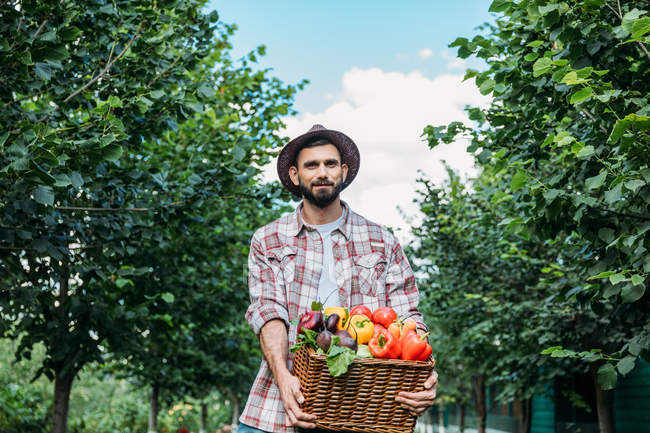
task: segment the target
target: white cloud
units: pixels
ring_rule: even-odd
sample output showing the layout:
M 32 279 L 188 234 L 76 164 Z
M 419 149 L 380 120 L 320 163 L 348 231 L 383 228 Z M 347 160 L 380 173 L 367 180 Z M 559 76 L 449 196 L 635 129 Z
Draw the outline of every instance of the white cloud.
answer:
M 467 64 L 466 60 L 452 55 L 447 51 L 445 50 L 440 53 L 441 58 L 446 61 L 446 65 L 447 69 L 455 69 L 464 70 L 467 68 Z
M 348 202 L 355 211 L 376 222 L 401 229 L 398 235 L 402 240 L 407 238 L 408 226 L 397 210 L 398 205 L 409 215 L 414 215 L 418 212 L 412 201 L 415 196 L 417 171 L 422 170 L 439 184 L 446 176 L 441 160 L 445 160 L 455 169 L 465 175 L 474 175 L 473 159 L 466 151 L 467 143 L 459 142 L 441 146 L 431 151 L 420 135 L 426 125 L 444 125 L 457 120 L 470 122 L 462 108 L 466 105 L 486 105 L 490 100 L 480 94 L 472 80 L 462 82 L 463 75 L 441 74 L 432 79 L 419 72 L 404 73 L 383 71 L 377 68 L 365 69 L 354 68 L 344 73 L 342 79 L 343 90 L 328 108 L 319 113 L 306 113 L 295 118 L 286 119 L 287 128 L 284 135 L 295 137 L 305 132 L 314 124 L 322 124 L 328 128 L 344 132 L 356 142 L 361 152 L 361 166 L 357 178 L 342 194 L 342 198 Z M 268 168 L 268 178 L 275 179 L 275 163 Z
M 422 59 L 426 59 L 432 56 L 433 55 L 433 51 L 432 50 L 428 48 L 424 48 L 418 52 L 419 57 Z

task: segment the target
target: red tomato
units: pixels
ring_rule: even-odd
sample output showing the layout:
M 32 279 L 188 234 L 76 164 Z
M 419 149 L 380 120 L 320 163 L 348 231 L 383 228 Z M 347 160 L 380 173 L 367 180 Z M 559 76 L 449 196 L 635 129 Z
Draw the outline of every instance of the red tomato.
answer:
M 397 318 L 397 314 L 392 308 L 388 307 L 379 307 L 373 314 L 372 319 L 374 323 L 381 323 L 384 327 L 388 328 Z
M 369 319 L 372 320 L 373 316 L 372 311 L 367 307 L 362 305 L 358 305 L 353 308 L 350 312 L 350 317 L 357 314 L 364 315 Z

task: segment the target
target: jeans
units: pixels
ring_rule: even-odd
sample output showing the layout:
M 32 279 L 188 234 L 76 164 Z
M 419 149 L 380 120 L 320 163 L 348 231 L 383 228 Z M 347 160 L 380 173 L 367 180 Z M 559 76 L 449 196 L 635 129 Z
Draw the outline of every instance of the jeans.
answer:
M 245 424 L 241 423 L 240 422 L 237 429 L 237 433 L 270 433 Z
M 247 425 L 239 422 L 237 433 L 270 433 Z M 331 431 L 319 428 L 313 429 L 307 429 L 299 428 L 296 430 L 300 433 L 326 433 Z M 346 432 L 341 432 L 344 433 Z

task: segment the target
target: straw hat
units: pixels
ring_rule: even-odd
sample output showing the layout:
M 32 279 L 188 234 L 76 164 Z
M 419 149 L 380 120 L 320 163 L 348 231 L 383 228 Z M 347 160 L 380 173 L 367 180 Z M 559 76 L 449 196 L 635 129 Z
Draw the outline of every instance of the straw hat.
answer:
M 341 186 L 344 190 L 354 179 L 358 172 L 360 164 L 360 156 L 359 151 L 355 143 L 346 135 L 341 132 L 328 129 L 321 125 L 316 124 L 307 132 L 291 140 L 281 151 L 278 158 L 277 167 L 278 175 L 283 185 L 293 194 L 298 197 L 302 197 L 298 186 L 294 185 L 289 176 L 289 169 L 294 163 L 297 154 L 305 144 L 318 139 L 325 139 L 338 148 L 341 155 L 342 164 L 347 164 L 348 170 L 346 179 Z

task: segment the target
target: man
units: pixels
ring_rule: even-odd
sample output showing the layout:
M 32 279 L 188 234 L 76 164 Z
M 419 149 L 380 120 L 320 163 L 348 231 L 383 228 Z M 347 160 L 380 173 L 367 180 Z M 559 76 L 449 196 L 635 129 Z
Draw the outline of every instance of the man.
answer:
M 372 311 L 381 306 L 391 306 L 401 318 L 410 317 L 417 321 L 419 334 L 427 331 L 417 307 L 418 294 L 413 273 L 399 243 L 389 231 L 351 211 L 348 205 L 340 200 L 339 193 L 351 183 L 358 173 L 360 162 L 359 152 L 354 142 L 345 134 L 316 125 L 306 133 L 292 140 L 282 149 L 277 163 L 278 175 L 285 188 L 303 200 L 295 211 L 257 230 L 252 239 L 249 260 L 249 285 L 251 304 L 245 317 L 259 338 L 264 357 L 240 420 L 239 433 L 264 432 L 292 432 L 294 427 L 315 428 L 315 417 L 302 411 L 299 405 L 304 401 L 298 378 L 290 373 L 292 358 L 287 349 L 294 344 L 297 330 L 289 321 L 310 309 L 313 301 L 319 300 L 326 306 L 343 306 L 351 308 L 357 305 L 367 305 Z M 434 372 L 424 385 L 426 390 L 415 393 L 400 392 L 396 399 L 413 414 L 419 415 L 435 401 L 438 374 Z

